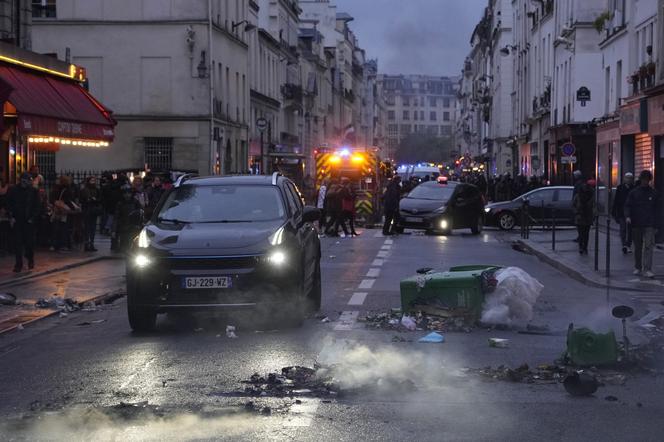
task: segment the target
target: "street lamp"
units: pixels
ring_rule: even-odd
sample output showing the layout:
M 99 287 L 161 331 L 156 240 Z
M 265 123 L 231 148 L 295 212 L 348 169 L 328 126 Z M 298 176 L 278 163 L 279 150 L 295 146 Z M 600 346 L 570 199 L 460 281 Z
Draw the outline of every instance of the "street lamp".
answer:
M 237 23 L 233 22 L 232 23 L 232 31 L 235 31 L 236 28 L 243 24 L 245 24 L 244 30 L 245 32 L 249 32 L 255 29 L 257 27 L 256 26 L 248 22 L 248 20 L 243 20 Z

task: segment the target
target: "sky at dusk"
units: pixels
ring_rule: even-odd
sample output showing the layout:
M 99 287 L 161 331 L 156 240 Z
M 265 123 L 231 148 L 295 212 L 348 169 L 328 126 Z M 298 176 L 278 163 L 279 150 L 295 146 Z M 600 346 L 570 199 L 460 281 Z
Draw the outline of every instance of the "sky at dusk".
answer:
M 472 31 L 481 17 L 483 10 L 487 5 L 487 0 L 332 0 L 338 5 L 338 12 L 347 12 L 356 19 L 349 25 L 359 40 L 360 46 L 365 49 L 368 58 L 379 58 L 379 72 L 391 74 L 411 74 L 456 75 L 460 74 L 463 62 L 470 49 L 469 43 Z

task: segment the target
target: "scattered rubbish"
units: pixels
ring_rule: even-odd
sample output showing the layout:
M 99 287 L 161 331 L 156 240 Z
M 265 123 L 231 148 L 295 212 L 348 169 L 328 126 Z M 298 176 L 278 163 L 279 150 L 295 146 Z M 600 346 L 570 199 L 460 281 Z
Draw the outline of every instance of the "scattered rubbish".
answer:
M 593 394 L 597 391 L 599 384 L 596 377 L 583 372 L 576 371 L 564 378 L 563 384 L 566 391 L 573 396 L 588 396 Z
M 64 318 L 68 316 L 68 313 L 62 312 L 60 312 L 59 315 L 60 318 Z
M 78 326 L 88 326 L 105 322 L 107 321 L 104 319 L 100 319 L 98 320 L 90 321 L 86 321 L 76 324 Z
M 202 328 L 197 328 L 193 330 L 195 331 L 193 332 L 198 332 L 196 333 L 201 332 L 205 330 Z
M 510 325 L 514 323 L 524 323 L 532 320 L 534 315 L 533 308 L 543 289 L 543 285 L 522 269 L 515 267 L 509 267 L 495 271 L 494 275 L 496 282 L 495 289 L 487 295 L 481 315 L 481 322 L 487 324 L 501 324 Z
M 392 337 L 392 342 L 412 342 L 412 340 L 410 339 L 408 339 L 402 336 L 400 336 L 396 335 Z
M 327 317 L 325 317 L 321 319 L 321 322 L 324 323 L 329 323 L 330 321 L 331 320 Z
M 319 313 L 314 316 L 314 319 L 321 320 L 327 317 L 326 315 L 322 313 Z
M 496 348 L 507 348 L 509 345 L 509 339 L 495 338 L 490 338 L 488 339 L 489 347 Z
M 401 324 L 408 330 L 412 331 L 416 330 L 417 326 L 416 322 L 409 316 L 408 315 L 404 315 L 401 320 Z
M 617 397 L 612 395 L 609 395 L 605 397 L 605 400 L 608 401 L 613 402 L 618 401 L 618 399 Z
M 543 365 L 532 371 L 527 364 L 524 364 L 514 369 L 502 365 L 496 368 L 486 367 L 479 369 L 468 369 L 469 372 L 478 374 L 483 377 L 494 380 L 499 380 L 518 383 L 541 384 L 547 384 L 558 383 L 562 381 L 563 376 L 567 375 L 567 369 L 564 367 Z
M 424 267 L 426 268 L 421 268 L 417 270 L 416 271 L 417 274 L 426 274 L 434 270 L 435 269 L 428 267 Z
M 24 328 L 25 327 L 21 324 L 18 324 L 16 328 L 16 330 L 23 330 Z
M 69 313 L 80 310 L 81 306 L 77 302 L 72 299 L 68 298 L 64 298 L 53 296 L 49 298 L 41 298 L 35 303 L 35 307 L 45 309 L 56 309 L 64 312 Z
M 444 336 L 436 332 L 433 332 L 419 339 L 418 342 L 423 343 L 442 343 L 445 341 Z
M 11 293 L 0 293 L 0 305 L 16 305 L 17 303 L 17 299 L 15 295 Z
M 453 312 L 451 316 L 443 316 L 443 312 L 437 315 L 431 310 L 426 310 L 432 313 L 418 312 L 408 317 L 415 322 L 416 327 L 415 330 L 422 330 L 444 332 L 471 332 L 473 327 L 471 318 L 462 316 L 456 317 Z M 373 329 L 391 330 L 400 331 L 412 331 L 402 323 L 402 315 L 399 310 L 394 310 L 390 313 L 370 313 L 365 316 L 357 318 L 359 322 L 364 322 L 366 328 Z M 445 315 L 449 314 L 446 311 Z
M 89 302 L 85 302 L 82 307 L 81 310 L 85 312 L 93 312 L 97 311 L 97 308 L 95 302 L 91 301 L 87 301 Z
M 574 329 L 573 324 L 570 324 L 568 329 L 567 342 L 567 347 L 565 355 L 565 359 L 575 366 L 599 366 L 615 364 L 618 360 L 618 345 L 613 331 L 603 334 L 596 333 L 586 328 Z
M 270 373 L 266 376 L 262 376 L 257 373 L 253 374 L 249 380 L 242 382 L 248 385 L 241 394 L 254 397 L 263 397 L 267 396 L 282 397 L 304 396 L 319 397 L 326 397 L 333 396 L 332 392 L 339 387 L 334 384 L 332 377 L 319 377 L 317 374 L 317 369 L 299 366 L 290 366 L 282 368 L 281 373 Z
M 237 338 L 237 336 L 235 332 L 236 329 L 235 326 L 229 325 L 227 325 L 226 330 L 226 337 L 231 338 Z

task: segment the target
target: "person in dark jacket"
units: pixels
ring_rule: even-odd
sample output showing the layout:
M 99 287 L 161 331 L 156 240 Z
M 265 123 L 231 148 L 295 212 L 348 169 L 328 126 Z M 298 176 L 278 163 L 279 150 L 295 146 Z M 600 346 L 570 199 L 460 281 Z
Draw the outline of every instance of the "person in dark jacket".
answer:
M 353 237 L 358 235 L 354 228 L 355 222 L 355 210 L 356 194 L 348 178 L 346 177 L 342 177 L 341 182 L 340 196 L 342 205 L 342 211 L 341 220 L 344 232 L 346 233 L 346 221 L 348 221 L 350 229 L 350 233 Z M 338 231 L 338 226 L 334 229 Z
M 652 271 L 652 262 L 656 230 L 661 220 L 657 220 L 657 206 L 659 197 L 656 191 L 650 186 L 653 176 L 649 170 L 645 170 L 640 173 L 639 179 L 640 184 L 631 191 L 628 196 L 624 208 L 624 214 L 626 221 L 632 228 L 632 234 L 634 242 L 634 253 L 635 267 L 634 274 L 638 275 L 642 274 L 649 278 L 654 278 L 655 274 Z
M 327 233 L 332 236 L 339 236 L 338 229 L 340 223 L 346 235 L 347 233 L 345 223 L 341 222 L 342 212 L 341 187 L 337 178 L 333 178 L 326 197 L 326 209 L 330 216 Z
M 393 177 L 388 186 L 383 197 L 384 213 L 385 220 L 382 233 L 387 236 L 393 234 L 392 229 L 394 223 L 395 225 L 399 215 L 399 205 L 401 194 L 400 181 L 401 183 L 401 177 L 397 175 Z
M 594 221 L 595 199 L 595 194 L 594 189 L 595 183 L 593 179 L 581 185 L 580 185 L 574 198 L 573 203 L 575 211 L 575 222 L 578 232 L 579 253 L 583 255 L 588 253 L 588 249 L 590 229 Z
M 102 204 L 100 192 L 97 186 L 97 182 L 96 177 L 92 176 L 87 179 L 85 184 L 80 193 L 80 198 L 84 221 L 84 227 L 85 251 L 98 251 L 94 246 L 95 236 L 98 218 L 102 213 Z
M 20 184 L 11 188 L 8 192 L 7 197 L 7 206 L 14 243 L 15 257 L 15 265 L 13 271 L 17 273 L 21 272 L 23 267 L 23 255 L 27 259 L 28 269 L 34 269 L 34 248 L 35 226 L 39 216 L 39 210 L 40 208 L 38 191 L 32 185 L 32 176 L 28 173 L 23 173 L 20 178 Z
M 116 207 L 114 215 L 113 236 L 117 242 L 117 251 L 126 252 L 130 249 L 132 240 L 140 232 L 143 222 L 143 209 L 139 201 L 135 198 L 132 187 L 128 184 L 121 186 L 122 198 Z
M 631 253 L 632 238 L 631 227 L 627 224 L 625 215 L 624 214 L 624 208 L 628 195 L 634 188 L 634 178 L 632 173 L 629 172 L 625 173 L 623 183 L 617 187 L 612 209 L 612 215 L 615 220 L 620 226 L 620 234 L 623 254 Z

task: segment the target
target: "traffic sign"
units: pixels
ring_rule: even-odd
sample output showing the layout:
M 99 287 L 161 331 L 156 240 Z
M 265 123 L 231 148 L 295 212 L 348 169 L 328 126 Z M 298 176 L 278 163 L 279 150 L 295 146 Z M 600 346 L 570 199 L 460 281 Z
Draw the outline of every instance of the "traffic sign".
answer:
M 571 143 L 565 143 L 561 148 L 563 156 L 568 157 L 574 156 L 576 149 L 574 144 L 570 142 Z
M 256 126 L 259 131 L 263 132 L 267 127 L 268 123 L 266 119 L 264 118 L 258 118 L 256 121 Z
M 575 164 L 577 161 L 577 157 L 575 156 L 565 156 L 561 157 L 561 163 L 564 164 Z

